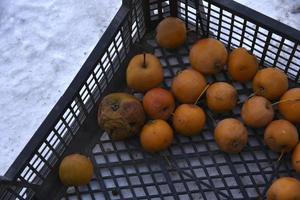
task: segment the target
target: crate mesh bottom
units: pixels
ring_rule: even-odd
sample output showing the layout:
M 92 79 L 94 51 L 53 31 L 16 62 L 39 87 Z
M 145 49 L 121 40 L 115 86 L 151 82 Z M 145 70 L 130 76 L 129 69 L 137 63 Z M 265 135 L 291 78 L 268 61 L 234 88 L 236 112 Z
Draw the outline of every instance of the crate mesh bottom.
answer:
M 252 199 L 264 198 L 266 191 L 272 180 L 280 176 L 297 176 L 291 169 L 289 161 L 289 155 L 285 155 L 279 164 L 269 165 L 278 159 L 279 155 L 270 151 L 263 143 L 263 129 L 254 129 L 248 128 L 249 134 L 248 144 L 240 154 L 227 154 L 220 151 L 213 139 L 214 122 L 229 117 L 240 118 L 240 112 L 241 102 L 231 113 L 222 114 L 206 113 L 207 119 L 206 125 L 202 133 L 193 137 L 182 137 L 175 133 L 174 141 L 171 147 L 167 150 L 158 154 L 150 154 L 143 151 L 140 146 L 138 138 L 133 138 L 126 141 L 112 141 L 104 132 L 94 147 L 90 156 L 94 164 L 95 170 L 94 178 L 87 186 L 79 187 L 69 187 L 61 199 L 209 199 Z M 190 32 L 186 44 L 177 51 L 171 52 L 159 47 L 153 39 L 147 39 L 147 43 L 153 47 L 155 55 L 160 58 L 165 74 L 165 78 L 162 87 L 169 89 L 172 78 L 178 71 L 189 67 L 188 51 L 193 43 L 198 39 L 193 32 Z M 210 84 L 216 81 L 226 81 L 232 84 L 237 89 L 240 102 L 244 101 L 252 91 L 251 84 L 241 84 L 230 80 L 227 74 L 223 72 L 206 78 Z M 203 98 L 197 104 L 207 111 Z M 148 33 L 144 38 L 151 38 Z M 140 93 L 135 96 L 141 97 Z

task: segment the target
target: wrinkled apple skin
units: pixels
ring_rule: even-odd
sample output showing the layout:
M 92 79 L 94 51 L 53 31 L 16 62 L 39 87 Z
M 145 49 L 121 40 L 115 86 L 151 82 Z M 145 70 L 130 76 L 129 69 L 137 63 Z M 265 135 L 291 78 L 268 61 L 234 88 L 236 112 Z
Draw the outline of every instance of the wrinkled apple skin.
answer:
M 139 134 L 140 131 L 145 122 L 145 114 L 141 102 L 135 97 L 126 93 L 111 93 L 103 98 L 99 106 L 98 113 L 97 117 L 99 126 L 103 129 L 110 135 L 112 139 L 117 140 L 122 140 L 135 135 Z

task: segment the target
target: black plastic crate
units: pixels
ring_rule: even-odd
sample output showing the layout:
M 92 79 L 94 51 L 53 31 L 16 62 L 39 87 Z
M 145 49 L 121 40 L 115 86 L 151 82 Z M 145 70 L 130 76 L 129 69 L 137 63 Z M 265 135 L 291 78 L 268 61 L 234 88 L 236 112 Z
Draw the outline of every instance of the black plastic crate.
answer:
M 249 142 L 241 154 L 225 154 L 217 148 L 212 135 L 214 124 L 209 115 L 218 120 L 228 117 L 239 118 L 241 103 L 231 113 L 222 115 L 207 113 L 207 122 L 202 134 L 192 137 L 175 136 L 172 146 L 167 150 L 158 154 L 148 154 L 141 149 L 138 138 L 134 138 L 124 141 L 113 141 L 97 126 L 96 115 L 99 101 L 107 94 L 114 91 L 128 91 L 125 82 L 125 71 L 129 60 L 133 55 L 146 51 L 154 53 L 160 59 L 164 69 L 165 77 L 162 87 L 169 88 L 172 78 L 177 71 L 189 67 L 188 52 L 192 44 L 198 39 L 204 37 L 215 37 L 224 43 L 228 49 L 243 46 L 256 55 L 263 67 L 278 67 L 290 77 L 290 87 L 299 87 L 300 65 L 300 32 L 230 0 L 123 0 L 123 3 L 110 25 L 66 91 L 13 164 L 0 180 L 0 199 L 209 199 L 264 199 L 266 191 L 273 180 L 280 176 L 287 175 L 300 178 L 291 168 L 289 160 L 291 155 L 287 155 L 276 165 L 269 165 L 277 161 L 279 155 L 272 152 L 263 144 L 263 129 L 249 129 Z M 95 170 L 94 178 L 87 186 L 67 188 L 61 184 L 58 178 L 58 165 L 64 156 L 76 152 L 87 154 L 93 162 Z M 158 22 L 167 16 L 176 16 L 184 20 L 189 29 L 188 38 L 184 46 L 177 51 L 168 51 L 159 47 L 154 40 L 154 30 Z M 228 81 L 237 88 L 240 100 L 243 101 L 252 91 L 250 83 L 242 84 L 230 80 L 225 71 L 214 76 L 207 76 L 209 83 L 216 81 Z M 198 105 L 205 107 L 203 100 L 199 100 Z M 139 97 L 143 94 L 133 93 Z

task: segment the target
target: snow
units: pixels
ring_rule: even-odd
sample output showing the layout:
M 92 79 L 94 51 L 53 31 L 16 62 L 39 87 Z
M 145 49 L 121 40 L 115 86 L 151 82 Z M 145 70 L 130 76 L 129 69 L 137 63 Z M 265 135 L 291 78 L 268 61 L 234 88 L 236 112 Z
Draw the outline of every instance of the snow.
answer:
M 75 0 L 38 0 L 18 0 L 14 1 L 8 0 L 0 0 L 0 7 L 0 94 L 0 112 L 1 116 L 0 131 L 0 175 L 5 172 L 26 144 L 70 83 L 105 30 L 121 4 L 121 0 L 112 0 L 106 1 L 100 0 L 91 0 L 87 1 Z
M 234 0 L 249 7 L 270 17 L 275 19 L 283 23 L 299 30 L 300 30 L 300 24 L 299 20 L 300 18 L 300 0 L 263 0 L 259 1 L 251 0 Z
M 0 113 L 1 117 L 0 126 L 0 174 L 4 174 L 9 167 L 47 115 L 69 84 L 105 30 L 121 4 L 121 0 L 91 0 L 87 1 L 75 0 L 38 0 L 0 0 L 0 94 Z M 248 6 L 300 30 L 300 0 L 266 0 L 262 1 L 244 0 L 237 0 Z

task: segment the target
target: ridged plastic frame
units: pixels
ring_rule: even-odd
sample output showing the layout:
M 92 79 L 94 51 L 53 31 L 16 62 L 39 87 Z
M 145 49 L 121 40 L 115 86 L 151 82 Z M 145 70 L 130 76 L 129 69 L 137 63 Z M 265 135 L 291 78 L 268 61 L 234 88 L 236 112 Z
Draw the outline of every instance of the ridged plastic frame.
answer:
M 66 91 L 15 161 L 0 181 L 0 199 L 150 199 L 264 199 L 267 190 L 273 180 L 281 176 L 300 177 L 291 169 L 289 153 L 277 164 L 278 155 L 270 151 L 263 143 L 263 129 L 249 129 L 249 142 L 241 154 L 227 154 L 220 151 L 214 142 L 213 135 L 214 123 L 228 117 L 240 118 L 240 103 L 232 112 L 224 114 L 215 114 L 208 111 L 203 99 L 197 103 L 207 111 L 207 122 L 202 134 L 192 137 L 183 137 L 176 134 L 172 146 L 166 151 L 156 154 L 148 154 L 141 149 L 138 138 L 115 142 L 97 126 L 96 113 L 99 101 L 108 93 L 116 91 L 133 92 L 126 88 L 125 72 L 129 59 L 138 53 L 152 52 L 159 58 L 164 68 L 165 78 L 162 87 L 170 88 L 172 78 L 178 71 L 189 67 L 188 53 L 191 46 L 196 40 L 205 37 L 213 37 L 223 42 L 229 50 L 238 47 L 244 47 L 258 57 L 261 66 L 279 68 L 287 74 L 290 80 L 290 87 L 299 87 L 300 65 L 300 32 L 246 7 L 230 0 L 123 0 L 123 3 L 110 25 Z M 61 184 L 58 178 L 58 165 L 64 156 L 76 152 L 88 155 L 93 162 L 95 169 L 94 177 L 87 186 L 67 188 Z M 183 20 L 189 30 L 187 42 L 180 48 L 175 51 L 168 51 L 159 47 L 154 40 L 154 30 L 159 21 L 168 16 L 176 16 Z M 216 75 L 207 77 L 208 82 L 223 81 L 231 82 L 237 90 L 241 102 L 252 92 L 251 83 L 243 84 L 232 81 L 225 71 Z M 142 94 L 132 93 L 141 99 Z

